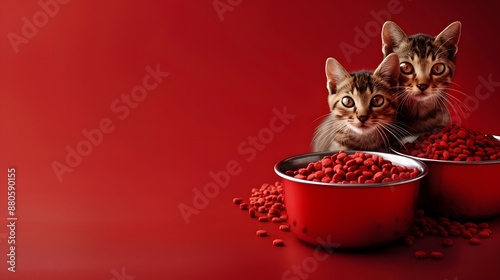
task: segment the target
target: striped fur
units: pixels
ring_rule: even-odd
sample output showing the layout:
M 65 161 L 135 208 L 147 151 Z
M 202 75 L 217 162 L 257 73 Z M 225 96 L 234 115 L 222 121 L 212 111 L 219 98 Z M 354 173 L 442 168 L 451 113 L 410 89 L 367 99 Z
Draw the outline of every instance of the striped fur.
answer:
M 382 32 L 383 51 L 384 57 L 395 52 L 398 56 L 401 64 L 401 73 L 399 79 L 399 83 L 402 89 L 400 97 L 399 119 L 407 125 L 408 130 L 414 133 L 420 133 L 429 131 L 438 126 L 447 125 L 450 121 L 450 109 L 453 105 L 447 93 L 455 71 L 455 61 L 461 26 L 460 22 L 455 22 L 451 24 L 435 37 L 424 34 L 417 34 L 408 36 L 393 22 L 388 21 L 383 25 Z M 407 64 L 413 69 L 409 72 Z M 440 67 L 444 67 L 442 73 Z
M 355 150 L 386 151 L 392 138 L 401 134 L 401 129 L 395 124 L 398 105 L 396 95 L 398 90 L 397 83 L 399 72 L 399 61 L 396 55 L 387 56 L 375 71 L 369 71 L 347 72 L 334 58 L 329 58 L 326 63 L 327 88 L 329 92 L 328 101 L 331 112 L 316 129 L 313 140 L 313 151 L 321 151 Z

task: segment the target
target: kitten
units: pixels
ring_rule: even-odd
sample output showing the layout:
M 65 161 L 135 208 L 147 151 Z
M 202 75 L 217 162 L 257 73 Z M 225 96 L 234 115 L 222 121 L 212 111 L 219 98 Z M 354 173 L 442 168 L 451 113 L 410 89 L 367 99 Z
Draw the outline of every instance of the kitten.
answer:
M 387 151 L 390 145 L 390 139 L 399 134 L 400 129 L 395 123 L 398 104 L 395 97 L 398 91 L 399 61 L 396 54 L 391 54 L 385 58 L 374 72 L 369 71 L 347 72 L 335 58 L 327 58 L 325 69 L 327 79 L 328 101 L 331 112 L 317 128 L 313 138 L 313 151 L 354 150 Z
M 461 30 L 461 23 L 457 21 L 451 24 L 435 37 L 424 34 L 415 34 L 408 37 L 397 24 L 388 20 L 382 27 L 382 49 L 384 57 L 394 52 L 398 55 L 400 62 L 400 71 L 399 84 L 402 89 L 399 112 L 399 120 L 406 124 L 410 132 L 417 133 L 422 133 L 430 131 L 436 127 L 450 124 L 451 116 L 448 105 L 456 111 L 451 102 L 453 97 L 446 93 L 452 80 L 455 69 L 455 58 L 458 50 L 457 45 L 459 41 Z

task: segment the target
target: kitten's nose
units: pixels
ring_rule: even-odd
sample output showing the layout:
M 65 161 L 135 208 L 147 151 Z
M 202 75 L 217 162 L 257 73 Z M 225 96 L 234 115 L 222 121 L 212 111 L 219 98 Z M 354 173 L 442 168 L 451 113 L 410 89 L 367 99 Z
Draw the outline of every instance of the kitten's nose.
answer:
M 369 116 L 363 115 L 357 117 L 359 121 L 363 124 L 367 121 L 368 117 Z
M 426 90 L 428 88 L 428 84 L 422 83 L 418 84 L 417 85 L 417 86 L 422 92 Z

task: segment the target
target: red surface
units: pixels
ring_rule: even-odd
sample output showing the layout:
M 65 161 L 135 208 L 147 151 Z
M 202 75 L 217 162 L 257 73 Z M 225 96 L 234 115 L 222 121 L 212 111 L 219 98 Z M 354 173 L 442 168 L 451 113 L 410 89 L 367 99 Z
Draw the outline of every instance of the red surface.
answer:
M 500 102 L 498 56 L 498 4 L 448 1 L 320 1 L 310 2 L 221 0 L 214 3 L 230 3 L 220 18 L 212 1 L 72 1 L 49 8 L 52 16 L 45 16 L 38 1 L 5 1 L 0 3 L 0 81 L 1 103 L 0 172 L 3 176 L 0 199 L 0 225 L 7 222 L 7 169 L 15 166 L 17 177 L 16 273 L 7 271 L 7 226 L 0 226 L 0 279 L 121 279 L 201 279 L 216 277 L 220 279 L 281 279 L 286 271 L 315 255 L 314 249 L 285 234 L 285 248 L 272 247 L 271 238 L 258 238 L 254 231 L 263 227 L 276 237 L 275 224 L 262 225 L 251 220 L 230 201 L 235 196 L 248 196 L 251 188 L 277 179 L 272 170 L 274 163 L 288 156 L 309 151 L 313 131 L 327 111 L 324 64 L 327 57 L 334 56 L 348 69 L 374 68 L 382 60 L 378 18 L 392 17 L 409 35 L 418 32 L 436 34 L 454 20 L 463 22 L 454 88 L 470 95 L 472 109 L 466 125 L 485 132 L 499 134 L 500 125 L 496 116 Z M 500 279 L 500 235 L 494 235 L 475 248 L 462 242 L 446 250 L 446 259 L 439 261 L 412 259 L 412 249 L 396 246 L 369 253 L 334 253 L 302 279 L 314 279 Z M 183 204 L 193 207 L 196 192 L 206 188 L 213 191 L 209 199 L 197 202 L 200 209 L 186 222 L 178 207 Z M 69 164 L 59 179 L 53 169 L 54 162 Z M 149 67 L 162 73 L 154 79 L 146 79 Z M 347 57 L 340 48 L 354 46 L 356 52 Z M 67 154 L 78 149 L 87 156 L 78 159 Z M 421 240 L 420 247 L 433 247 L 434 240 Z M 38 27 L 22 27 L 35 16 Z M 363 39 L 356 33 L 366 28 L 372 32 Z M 492 222 L 495 231 L 500 233 L 500 220 Z M 86 133 L 92 135 L 93 142 L 87 141 Z M 141 93 L 141 84 L 150 89 Z M 457 99 L 464 100 L 464 96 L 456 93 Z M 133 93 L 138 101 L 128 99 Z

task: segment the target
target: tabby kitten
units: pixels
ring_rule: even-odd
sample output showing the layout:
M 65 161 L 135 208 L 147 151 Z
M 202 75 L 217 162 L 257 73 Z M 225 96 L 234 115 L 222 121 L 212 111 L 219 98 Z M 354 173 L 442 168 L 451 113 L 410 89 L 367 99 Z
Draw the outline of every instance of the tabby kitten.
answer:
M 353 150 L 386 151 L 389 147 L 391 139 L 399 134 L 399 128 L 395 123 L 398 104 L 395 97 L 398 91 L 397 87 L 399 71 L 399 61 L 397 55 L 391 54 L 386 57 L 374 72 L 369 71 L 347 72 L 335 58 L 327 58 L 325 69 L 327 78 L 328 102 L 331 112 L 317 128 L 313 138 L 313 151 Z
M 461 23 L 457 21 L 451 24 L 435 37 L 424 34 L 415 34 L 408 37 L 397 24 L 388 20 L 382 27 L 382 50 L 385 57 L 394 52 L 398 55 L 400 62 L 400 71 L 399 84 L 402 90 L 400 97 L 399 120 L 406 124 L 408 130 L 414 133 L 421 133 L 429 131 L 438 126 L 450 124 L 451 116 L 448 105 L 456 111 L 451 102 L 453 97 L 446 93 L 451 83 L 455 69 L 455 58 L 458 50 L 457 45 L 459 41 L 461 30 Z

